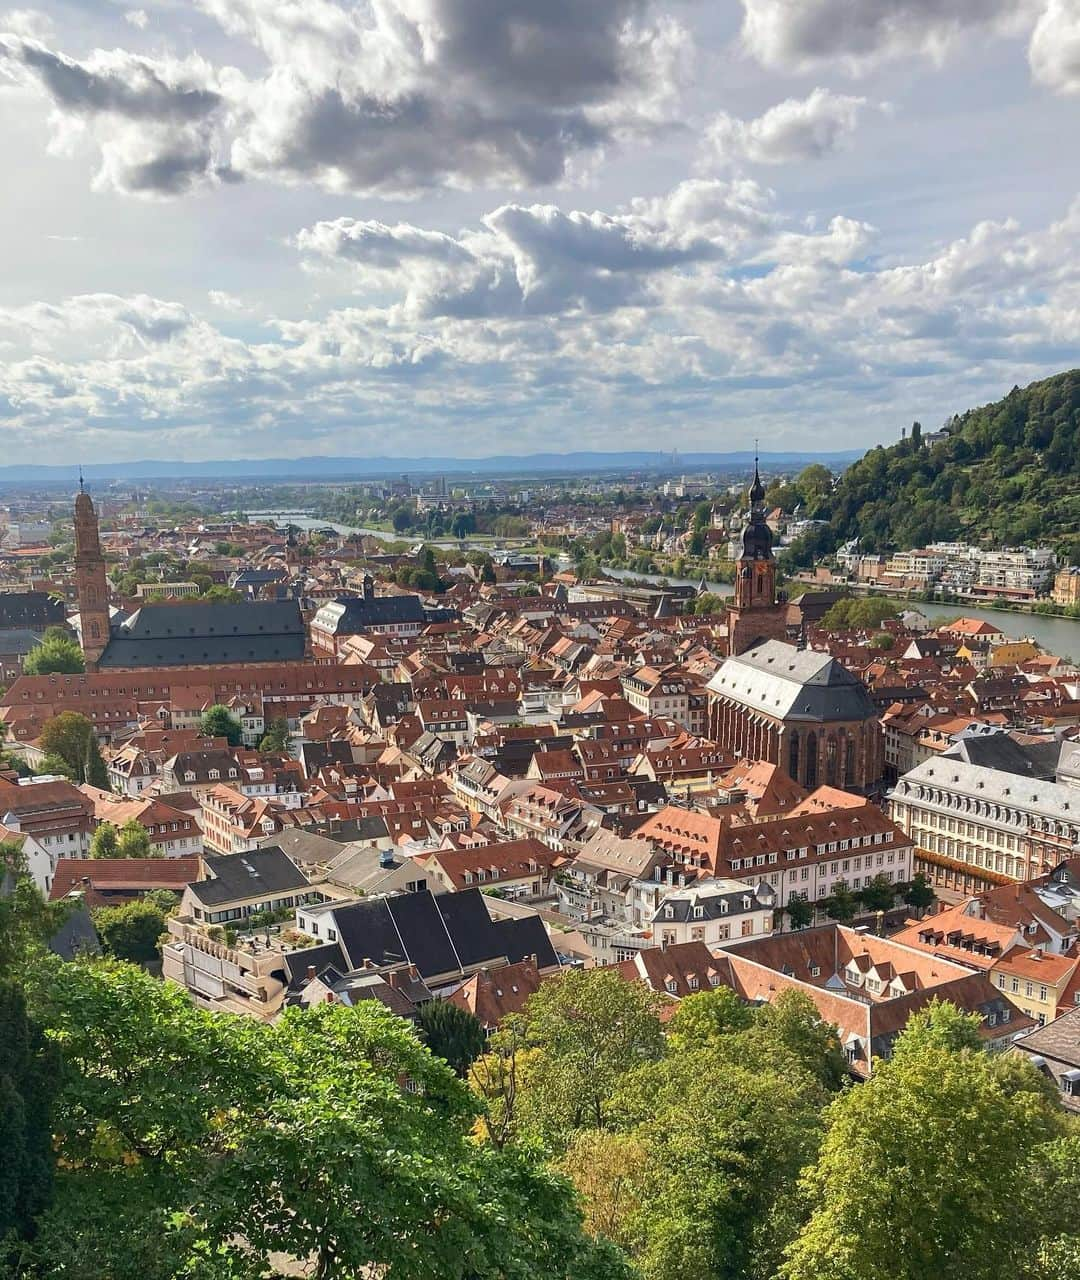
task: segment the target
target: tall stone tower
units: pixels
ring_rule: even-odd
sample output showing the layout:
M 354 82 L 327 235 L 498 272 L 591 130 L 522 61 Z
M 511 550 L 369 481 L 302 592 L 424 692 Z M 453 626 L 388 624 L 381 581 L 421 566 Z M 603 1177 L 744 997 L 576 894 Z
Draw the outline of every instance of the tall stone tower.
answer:
M 80 486 L 74 508 L 75 554 L 75 571 L 82 647 L 88 672 L 94 670 L 110 639 L 110 626 L 105 562 L 101 551 L 98 520 L 91 498 L 85 491 L 81 475 Z
M 776 590 L 776 565 L 772 549 L 772 533 L 766 521 L 765 491 L 755 459 L 755 473 L 749 493 L 750 515 L 742 534 L 742 546 L 739 558 L 736 562 L 733 605 L 728 614 L 728 655 L 737 655 L 764 639 L 787 639 L 787 606 Z

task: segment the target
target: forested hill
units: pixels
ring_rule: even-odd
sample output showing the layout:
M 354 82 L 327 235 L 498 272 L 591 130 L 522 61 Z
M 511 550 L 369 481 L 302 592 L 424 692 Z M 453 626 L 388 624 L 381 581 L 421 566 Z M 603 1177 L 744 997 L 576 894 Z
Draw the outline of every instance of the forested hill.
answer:
M 1049 542 L 1069 554 L 1075 564 L 1080 549 L 1080 370 L 1075 369 L 1011 392 L 999 401 L 957 416 L 948 421 L 949 439 L 929 444 L 917 426 L 907 438 L 888 448 L 876 447 L 844 472 L 826 501 L 833 546 L 855 536 L 866 551 L 913 547 L 937 540 L 987 540 L 1000 546 Z

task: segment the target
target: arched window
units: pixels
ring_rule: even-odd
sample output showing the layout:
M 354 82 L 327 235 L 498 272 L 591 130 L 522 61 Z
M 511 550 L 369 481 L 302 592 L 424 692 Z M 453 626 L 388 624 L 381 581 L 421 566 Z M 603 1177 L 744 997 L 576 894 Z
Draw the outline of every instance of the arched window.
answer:
M 764 588 L 764 579 L 763 574 L 759 573 L 757 577 L 757 591 L 759 595 L 763 594 Z
M 97 621 L 91 621 L 89 625 L 89 634 L 91 638 L 95 640 L 99 638 L 99 627 Z
M 807 788 L 812 789 L 817 786 L 818 767 L 817 752 L 817 734 L 812 730 L 806 737 L 806 757 L 805 784 Z
M 856 744 L 853 736 L 847 736 L 845 751 L 844 785 L 850 787 L 857 785 L 856 766 Z
M 837 775 L 838 761 L 838 746 L 835 734 L 830 734 L 827 739 L 826 746 L 826 757 L 825 776 L 826 784 L 830 786 L 836 786 L 838 779 Z
M 788 770 L 790 777 L 797 782 L 799 778 L 800 750 L 800 741 L 797 731 L 792 731 L 789 746 L 789 765 Z
M 85 589 L 85 596 L 88 604 L 95 604 L 97 601 L 97 596 L 96 587 L 92 584 L 88 584 Z

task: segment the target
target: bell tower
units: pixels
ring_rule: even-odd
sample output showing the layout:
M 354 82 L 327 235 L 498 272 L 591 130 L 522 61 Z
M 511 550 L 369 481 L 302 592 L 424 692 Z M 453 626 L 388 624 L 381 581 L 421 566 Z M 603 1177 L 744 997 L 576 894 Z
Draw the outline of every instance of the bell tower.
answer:
M 105 562 L 101 551 L 98 520 L 90 495 L 85 491 L 83 480 L 80 473 L 79 491 L 74 504 L 75 555 L 75 573 L 80 622 L 81 643 L 88 672 L 94 670 L 110 639 L 110 623 Z
M 775 576 L 776 566 L 772 550 L 772 534 L 766 521 L 765 500 L 765 489 L 760 477 L 758 463 L 756 457 L 754 477 L 749 493 L 750 511 L 749 520 L 742 533 L 742 552 L 736 564 L 734 600 L 735 606 L 740 609 L 771 608 L 776 604 Z
M 772 533 L 766 521 L 765 488 L 760 476 L 758 459 L 755 454 L 755 470 L 752 484 L 749 490 L 750 515 L 741 535 L 741 551 L 735 566 L 735 580 L 732 606 L 728 612 L 728 655 L 735 655 L 745 651 L 762 639 L 787 639 L 787 607 L 783 596 L 777 592 L 776 581 L 777 568 L 772 549 Z

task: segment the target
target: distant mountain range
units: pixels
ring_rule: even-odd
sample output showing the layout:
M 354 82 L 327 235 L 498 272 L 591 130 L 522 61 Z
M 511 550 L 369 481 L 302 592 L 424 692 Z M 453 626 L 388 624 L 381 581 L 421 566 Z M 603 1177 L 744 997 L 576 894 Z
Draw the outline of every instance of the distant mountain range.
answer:
M 727 453 L 597 452 L 543 453 L 520 456 L 500 455 L 471 459 L 444 457 L 305 457 L 293 459 L 235 459 L 200 462 L 146 460 L 88 464 L 83 467 L 83 475 L 90 480 L 173 480 L 216 479 L 294 481 L 375 479 L 402 475 L 481 475 L 485 476 L 647 470 L 674 473 L 702 468 L 741 469 L 753 463 L 754 453 L 746 450 Z M 16 464 L 0 467 L 0 484 L 26 483 L 59 484 L 76 482 L 78 466 Z M 814 462 L 843 466 L 860 457 L 862 450 L 830 452 L 776 452 L 760 454 L 763 468 L 787 467 Z

